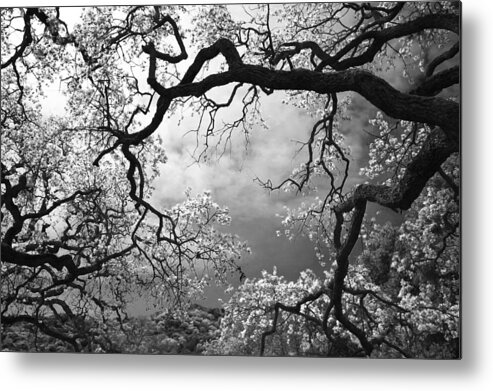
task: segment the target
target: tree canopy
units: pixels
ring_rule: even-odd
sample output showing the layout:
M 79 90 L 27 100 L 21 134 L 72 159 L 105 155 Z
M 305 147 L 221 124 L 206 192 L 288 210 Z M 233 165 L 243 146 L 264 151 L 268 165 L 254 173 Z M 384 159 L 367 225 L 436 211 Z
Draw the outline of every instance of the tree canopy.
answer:
M 240 286 L 232 287 L 218 333 L 208 335 L 202 350 L 208 354 L 289 355 L 456 358 L 460 356 L 460 63 L 460 4 L 456 2 L 385 2 L 377 3 L 303 3 L 267 5 L 144 6 L 90 7 L 81 10 L 80 18 L 65 18 L 65 7 L 1 9 L 1 229 L 1 306 L 2 336 L 22 326 L 32 335 L 41 334 L 61 343 L 62 349 L 70 351 L 122 351 L 121 334 L 135 338 L 135 323 L 129 323 L 125 305 L 139 295 L 178 315 L 199 297 L 210 283 L 228 283 L 231 274 L 240 278 Z M 312 242 L 324 275 L 305 270 L 296 282 L 270 271 L 257 278 L 245 275 L 238 262 L 251 248 L 227 228 L 231 219 L 228 208 L 220 206 L 207 191 L 195 196 L 188 191 L 180 205 L 157 205 L 151 201 L 153 185 L 168 157 L 160 132 L 187 132 L 170 126 L 170 119 L 193 111 L 201 119 L 194 132 L 198 147 L 191 152 L 198 163 L 207 159 L 212 149 L 224 154 L 237 132 L 247 137 L 266 124 L 261 109 L 266 96 L 278 96 L 287 106 L 306 110 L 312 120 L 308 137 L 300 146 L 307 159 L 286 178 L 256 178 L 270 192 L 287 191 L 300 199 L 299 209 L 287 209 L 282 221 L 285 236 L 306 235 Z M 366 179 L 353 185 L 351 147 L 341 129 L 342 121 L 350 121 L 354 100 L 362 98 L 377 112 L 369 120 L 369 155 L 359 174 Z M 64 106 L 47 115 L 48 92 L 54 85 L 64 95 Z M 222 114 L 240 104 L 240 118 L 225 122 Z

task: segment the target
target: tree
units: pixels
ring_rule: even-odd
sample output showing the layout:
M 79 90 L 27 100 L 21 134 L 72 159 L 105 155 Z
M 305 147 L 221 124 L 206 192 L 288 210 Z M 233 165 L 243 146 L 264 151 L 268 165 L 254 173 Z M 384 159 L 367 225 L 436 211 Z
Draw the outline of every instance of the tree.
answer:
M 460 4 L 453 2 L 413 3 L 258 4 L 242 17 L 233 17 L 229 6 L 178 7 L 160 6 L 105 7 L 84 9 L 81 22 L 70 29 L 60 8 L 2 9 L 2 324 L 7 328 L 25 321 L 39 331 L 66 342 L 75 351 L 85 350 L 87 336 L 104 334 L 101 325 L 108 319 L 125 320 L 124 304 L 133 293 L 165 298 L 166 306 L 179 305 L 196 295 L 211 280 L 225 281 L 229 272 L 242 272 L 237 261 L 247 245 L 214 227 L 229 222 L 228 210 L 214 203 L 208 193 L 163 210 L 150 203 L 153 181 L 167 157 L 156 131 L 169 117 L 188 107 L 200 114 L 197 160 L 206 159 L 210 148 L 226 149 L 231 136 L 240 126 L 246 138 L 262 120 L 259 109 L 263 96 L 285 90 L 287 101 L 312 113 L 314 124 L 304 146 L 308 160 L 278 185 L 259 179 L 266 189 L 291 191 L 301 196 L 318 191 L 320 197 L 285 216 L 286 232 L 302 231 L 315 242 L 319 259 L 327 266 L 323 279 L 305 271 L 296 284 L 267 273 L 258 281 L 247 280 L 232 297 L 219 340 L 211 345 L 212 354 L 233 343 L 240 349 L 229 353 L 255 353 L 245 349 L 247 341 L 256 338 L 259 354 L 296 354 L 458 357 L 459 313 L 459 195 L 460 102 L 457 97 L 460 69 L 455 58 L 459 50 Z M 340 122 L 348 116 L 354 94 L 361 96 L 379 111 L 371 123 L 378 133 L 370 144 L 370 163 L 361 171 L 369 180 L 349 189 L 350 150 L 340 130 Z M 41 95 L 57 80 L 68 101 L 63 115 L 47 117 L 41 113 Z M 403 215 L 401 225 L 381 224 L 366 212 L 368 202 Z M 241 117 L 221 127 L 217 118 L 237 101 L 242 103 Z M 403 72 L 407 86 L 393 87 L 385 77 Z M 217 103 L 207 93 L 221 87 L 228 98 Z M 79 330 L 87 319 L 96 320 L 88 329 Z M 223 58 L 222 66 L 209 65 L 215 58 Z M 359 241 L 365 248 L 359 255 L 354 248 Z M 254 306 L 258 317 L 247 315 Z M 143 71 L 147 76 L 147 87 L 142 82 Z

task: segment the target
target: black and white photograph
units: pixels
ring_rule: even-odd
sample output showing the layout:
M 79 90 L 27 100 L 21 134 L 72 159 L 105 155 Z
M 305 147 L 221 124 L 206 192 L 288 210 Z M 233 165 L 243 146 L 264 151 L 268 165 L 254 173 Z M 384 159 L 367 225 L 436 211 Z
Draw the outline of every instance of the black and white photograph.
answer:
M 1 352 L 139 355 L 280 357 L 330 359 L 346 358 L 456 360 L 462 358 L 461 67 L 461 3 L 456 1 L 412 2 L 334 2 L 102 5 L 1 7 Z

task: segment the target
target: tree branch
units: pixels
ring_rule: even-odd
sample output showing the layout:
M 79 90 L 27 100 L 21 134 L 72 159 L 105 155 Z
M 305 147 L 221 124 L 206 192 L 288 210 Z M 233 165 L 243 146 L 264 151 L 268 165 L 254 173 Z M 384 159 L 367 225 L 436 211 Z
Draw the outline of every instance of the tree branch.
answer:
M 2 242 L 1 245 L 1 253 L 2 261 L 22 266 L 33 267 L 38 267 L 47 264 L 60 271 L 65 267 L 70 273 L 75 274 L 77 269 L 70 255 L 57 256 L 53 254 L 30 254 L 17 251 L 8 245 Z
M 378 108 L 393 118 L 439 126 L 446 131 L 451 138 L 458 140 L 459 136 L 459 105 L 455 102 L 437 97 L 424 97 L 402 93 L 391 86 L 384 80 L 367 71 L 359 70 L 350 70 L 328 73 L 324 73 L 303 69 L 288 71 L 273 70 L 257 66 L 234 62 L 235 67 L 225 72 L 208 76 L 199 82 L 191 83 L 183 83 L 160 92 L 162 96 L 171 99 L 188 96 L 200 96 L 213 88 L 226 85 L 233 82 L 241 82 L 257 85 L 274 90 L 295 90 L 312 91 L 321 94 L 326 94 L 349 91 L 357 92 Z M 191 73 L 196 74 L 195 70 Z
M 1 64 L 0 69 L 5 68 L 14 63 L 19 58 L 23 55 L 27 47 L 31 44 L 33 40 L 31 32 L 31 19 L 34 13 L 34 9 L 28 8 L 23 17 L 24 21 L 24 32 L 22 41 L 20 45 L 16 48 L 15 52 L 5 63 Z
M 438 94 L 444 89 L 456 84 L 460 83 L 460 69 L 458 65 L 428 77 L 418 86 L 414 89 L 409 92 L 411 94 L 423 96 L 433 96 Z
M 335 55 L 331 56 L 327 54 L 323 57 L 321 62 L 315 69 L 319 71 L 329 66 L 335 70 L 342 70 L 363 65 L 372 61 L 377 53 L 380 51 L 384 44 L 394 39 L 414 34 L 427 29 L 441 29 L 450 31 L 459 34 L 459 16 L 451 14 L 428 14 L 407 22 L 381 30 L 372 30 L 364 33 L 357 37 L 343 48 Z M 366 50 L 360 55 L 343 60 L 342 58 L 351 51 L 355 49 L 362 43 L 368 40 L 372 40 L 372 42 Z
M 444 52 L 431 61 L 428 65 L 425 72 L 426 77 L 428 77 L 432 76 L 436 68 L 437 67 L 445 61 L 452 58 L 459 52 L 460 47 L 460 43 L 458 40 L 449 50 Z

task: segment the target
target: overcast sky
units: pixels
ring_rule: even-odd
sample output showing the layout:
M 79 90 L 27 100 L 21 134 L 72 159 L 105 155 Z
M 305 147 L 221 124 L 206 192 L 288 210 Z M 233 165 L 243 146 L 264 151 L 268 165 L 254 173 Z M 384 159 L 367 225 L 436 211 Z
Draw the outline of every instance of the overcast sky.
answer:
M 314 255 L 313 246 L 308 239 L 300 236 L 291 242 L 283 236 L 277 237 L 276 230 L 282 230 L 281 219 L 275 214 L 283 214 L 283 206 L 296 207 L 303 200 L 294 194 L 276 191 L 270 193 L 253 180 L 257 177 L 263 180 L 271 179 L 275 185 L 283 181 L 306 157 L 306 152 L 297 156 L 299 145 L 294 141 L 306 141 L 315 120 L 301 110 L 282 103 L 285 93 L 278 92 L 262 99 L 262 114 L 268 129 L 258 126 L 252 133 L 247 148 L 239 130 L 230 153 L 225 154 L 218 160 L 212 160 L 206 164 L 194 164 L 190 154 L 196 143 L 195 134 L 186 135 L 187 131 L 196 127 L 196 118 L 186 118 L 178 126 L 178 120 L 164 121 L 159 130 L 167 150 L 168 162 L 162 167 L 161 174 L 155 185 L 154 201 L 168 206 L 183 200 L 185 190 L 190 186 L 193 195 L 209 189 L 215 201 L 230 208 L 232 223 L 229 229 L 248 242 L 254 254 L 244 257 L 241 266 L 247 277 L 259 277 L 262 270 L 272 271 L 275 265 L 279 273 L 290 279 L 296 279 L 300 271 L 309 268 L 317 272 L 322 271 Z M 366 162 L 366 143 L 361 128 L 369 129 L 367 118 L 369 108 L 360 98 L 355 105 L 356 111 L 351 113 L 352 120 L 342 124 L 352 151 L 352 168 L 348 188 L 361 179 L 356 175 L 361 164 Z M 222 289 L 211 290 L 207 304 L 214 305 Z M 224 117 L 234 119 L 234 110 L 230 110 Z M 227 87 L 223 92 L 226 101 L 228 91 Z

